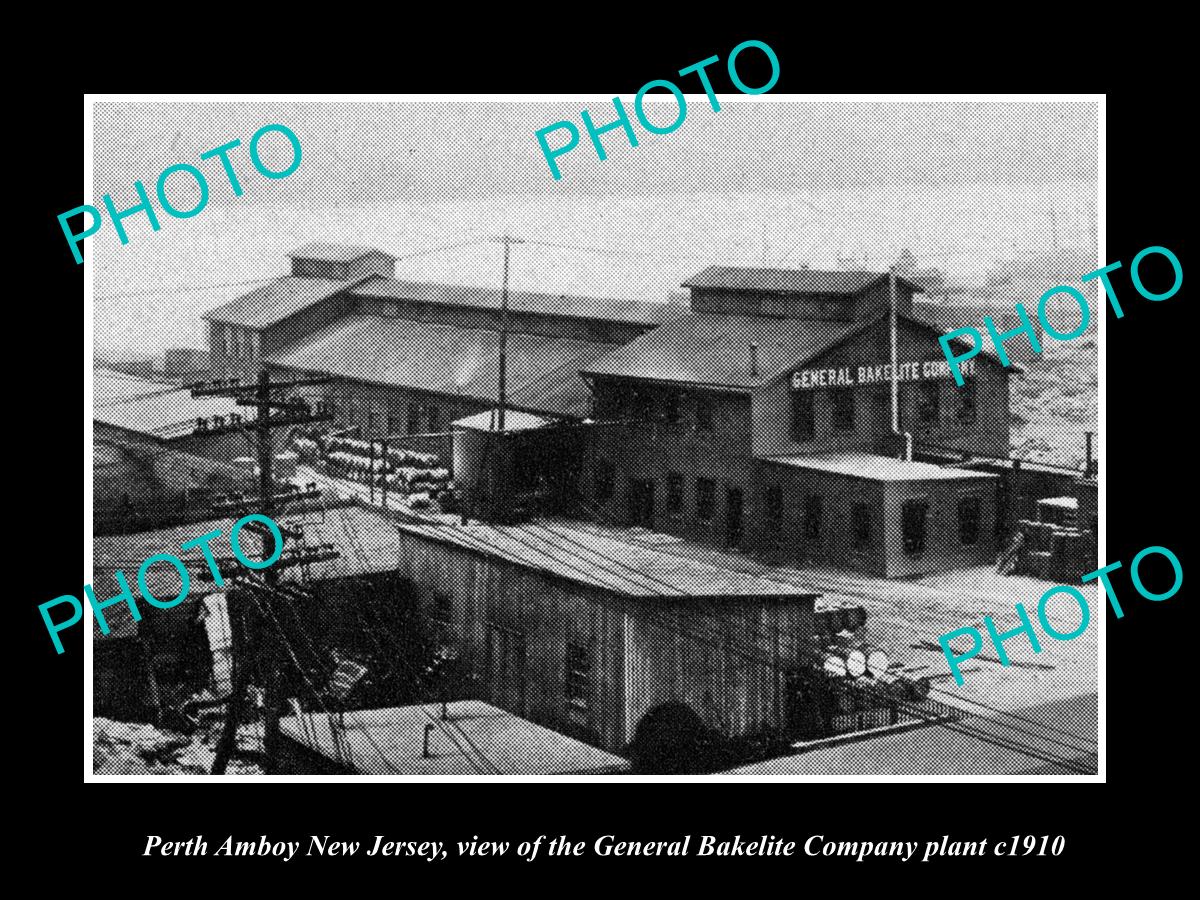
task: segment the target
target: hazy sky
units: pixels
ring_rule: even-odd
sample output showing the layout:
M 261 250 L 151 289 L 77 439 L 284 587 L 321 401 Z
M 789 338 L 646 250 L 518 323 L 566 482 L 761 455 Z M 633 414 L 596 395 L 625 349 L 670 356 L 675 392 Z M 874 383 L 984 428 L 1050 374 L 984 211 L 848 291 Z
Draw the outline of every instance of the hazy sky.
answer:
M 198 315 L 248 288 L 211 286 L 284 272 L 286 251 L 310 239 L 372 244 L 399 255 L 507 230 L 530 240 L 602 248 L 611 254 L 526 245 L 513 252 L 514 287 L 657 300 L 689 275 L 711 263 L 834 266 L 839 256 L 854 256 L 882 270 L 903 247 L 960 278 L 977 278 L 997 259 L 1058 245 L 1091 251 L 1097 170 L 1095 104 L 1078 103 L 812 103 L 723 96 L 717 113 L 701 95 L 688 98 L 688 118 L 672 135 L 650 136 L 635 122 L 641 146 L 630 148 L 620 129 L 602 137 L 609 159 L 599 162 L 584 132 L 579 147 L 558 159 L 564 177 L 552 179 L 533 132 L 564 118 L 578 123 L 585 106 L 598 124 L 612 120 L 611 101 L 472 103 L 97 103 L 94 112 L 94 186 L 86 202 L 99 206 L 102 194 L 111 192 L 118 209 L 135 204 L 132 182 L 139 177 L 151 192 L 159 171 L 175 162 L 195 163 L 210 176 L 210 204 L 192 219 L 161 218 L 161 230 L 154 234 L 142 215 L 126 222 L 131 243 L 121 247 L 109 223 L 87 245 L 96 263 L 96 352 L 201 345 Z M 399 276 L 493 285 L 499 278 L 499 247 L 485 244 L 399 263 Z M 244 147 L 259 126 L 279 122 L 295 130 L 303 149 L 303 164 L 287 179 L 270 181 L 253 171 Z M 198 154 L 238 137 L 244 144 L 230 154 L 246 192 L 235 198 L 214 160 L 200 164 Z M 670 98 L 650 118 L 669 122 L 676 106 Z M 185 177 L 176 176 L 171 195 L 186 206 Z

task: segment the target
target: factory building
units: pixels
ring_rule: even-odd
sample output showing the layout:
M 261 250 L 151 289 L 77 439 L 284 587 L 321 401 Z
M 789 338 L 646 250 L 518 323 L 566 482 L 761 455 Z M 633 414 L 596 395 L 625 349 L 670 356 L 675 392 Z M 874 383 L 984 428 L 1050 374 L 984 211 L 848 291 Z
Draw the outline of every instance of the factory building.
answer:
M 553 469 L 574 481 L 557 495 L 583 498 L 585 514 L 613 524 L 640 526 L 796 564 L 849 568 L 884 577 L 906 577 L 992 561 L 1006 524 L 1005 494 L 995 473 L 956 462 L 974 456 L 1007 457 L 1009 446 L 1009 376 L 1014 372 L 985 351 L 965 365 L 965 386 L 957 387 L 938 342 L 941 330 L 913 316 L 914 283 L 879 272 L 710 267 L 688 280 L 690 306 L 510 291 L 507 345 L 507 408 L 552 424 L 587 423 L 577 434 L 553 438 L 562 448 Z M 335 376 L 334 384 L 312 390 L 314 398 L 333 403 L 337 428 L 356 428 L 362 438 L 442 434 L 491 414 L 498 384 L 500 290 L 394 279 L 394 257 L 369 248 L 312 244 L 291 253 L 292 273 L 209 312 L 210 353 L 218 372 L 249 377 L 260 364 L 283 374 L 317 371 Z M 544 428 L 528 428 L 496 453 L 489 437 L 483 456 L 498 461 L 532 443 L 547 444 Z M 482 472 L 455 473 L 456 481 L 477 489 Z
M 333 403 L 338 428 L 357 427 L 364 438 L 447 432 L 452 421 L 484 411 L 495 401 L 499 358 L 498 313 L 502 294 L 496 289 L 402 281 L 393 277 L 395 257 L 367 248 L 312 243 L 291 253 L 291 273 L 205 314 L 214 373 L 251 379 L 263 363 L 281 373 L 317 371 L 335 376 L 337 383 L 312 395 Z M 516 291 L 510 293 L 507 371 L 510 407 L 537 415 L 583 419 L 590 411 L 590 393 L 578 372 L 593 361 L 683 311 L 681 307 L 662 304 Z
M 937 340 L 941 331 L 912 317 L 912 293 L 920 289 L 900 278 L 895 281 L 898 428 L 893 428 L 891 353 L 891 287 L 887 274 L 710 267 L 684 284 L 691 289 L 691 310 L 583 369 L 594 395 L 597 424 L 589 450 L 589 496 L 604 517 L 728 547 L 756 550 L 801 563 L 849 568 L 887 577 L 910 576 L 991 561 L 995 550 L 997 479 L 991 474 L 915 461 L 909 448 L 926 443 L 970 453 L 1006 455 L 1008 447 L 1008 369 L 984 353 L 975 358 L 962 388 L 956 387 Z

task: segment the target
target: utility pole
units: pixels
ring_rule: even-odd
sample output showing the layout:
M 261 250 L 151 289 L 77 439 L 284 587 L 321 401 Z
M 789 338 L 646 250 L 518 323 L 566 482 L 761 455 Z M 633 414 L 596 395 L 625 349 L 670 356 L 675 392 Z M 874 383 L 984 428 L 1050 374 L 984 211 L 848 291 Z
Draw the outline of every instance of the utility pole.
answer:
M 512 237 L 506 232 L 503 236 L 491 239 L 504 244 L 501 303 L 498 325 L 498 394 L 494 428 L 489 427 L 481 467 L 481 476 L 486 477 L 489 487 L 488 505 L 493 513 L 503 504 L 496 504 L 500 488 L 497 466 L 504 464 L 501 447 L 506 423 L 507 387 L 507 334 L 508 330 L 510 249 L 511 245 L 525 243 L 522 239 Z
M 494 242 L 500 242 L 504 244 L 501 304 L 498 329 L 499 337 L 499 364 L 497 420 L 497 431 L 503 433 L 505 429 L 506 391 L 506 352 L 508 325 L 509 297 L 509 279 L 510 245 L 524 243 L 521 239 L 513 238 L 506 232 L 502 237 L 494 238 Z
M 333 380 L 327 376 L 315 376 L 271 384 L 269 370 L 262 368 L 255 386 L 242 385 L 240 378 L 190 385 L 192 396 L 224 396 L 234 398 L 238 405 L 257 407 L 252 433 L 256 443 L 259 478 L 259 497 L 248 501 L 214 505 L 225 513 L 243 512 L 256 505 L 262 514 L 274 521 L 277 499 L 284 503 L 291 499 L 308 499 L 319 495 L 319 491 L 277 495 L 273 474 L 274 449 L 271 437 L 273 429 L 286 426 L 333 420 L 333 414 L 322 401 L 313 412 L 308 401 L 298 398 L 276 397 L 276 393 L 300 387 L 327 384 Z M 250 660 L 256 643 L 260 658 L 260 675 L 266 673 L 266 712 L 263 746 L 268 774 L 274 773 L 278 764 L 279 718 L 284 699 L 284 683 L 276 639 L 267 639 L 269 624 L 259 618 L 256 641 L 243 627 L 245 650 L 242 664 L 235 663 L 233 690 L 228 700 L 224 728 L 214 756 L 212 774 L 223 774 L 236 745 L 236 736 L 252 671 Z M 286 552 L 280 547 L 281 558 L 261 574 L 263 599 L 269 609 L 279 593 L 279 570 L 286 566 L 303 565 L 324 559 L 336 558 L 339 554 L 329 546 Z M 263 560 L 273 554 L 267 547 L 273 533 L 264 526 L 251 522 L 244 529 L 259 535 L 263 542 Z M 205 433 L 247 432 L 240 419 L 232 417 L 229 424 L 207 429 Z M 244 616 L 228 604 L 230 620 L 253 621 L 253 617 Z M 300 536 L 301 531 L 281 525 L 280 531 L 284 538 Z M 251 591 L 258 589 L 248 581 L 244 586 Z

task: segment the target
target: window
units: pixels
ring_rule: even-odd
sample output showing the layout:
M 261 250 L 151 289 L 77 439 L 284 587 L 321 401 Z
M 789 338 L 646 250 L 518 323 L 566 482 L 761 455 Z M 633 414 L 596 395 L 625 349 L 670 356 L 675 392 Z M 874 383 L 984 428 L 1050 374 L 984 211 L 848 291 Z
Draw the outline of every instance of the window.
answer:
M 958 522 L 960 542 L 965 546 L 975 545 L 978 541 L 980 532 L 981 502 L 979 497 L 965 497 L 959 500 L 958 509 Z
M 860 551 L 869 549 L 871 543 L 872 521 L 872 507 L 868 504 L 858 504 L 853 507 L 852 514 L 852 528 L 853 540 L 855 549 Z
M 715 505 L 715 481 L 705 478 L 698 478 L 696 482 L 696 496 L 697 518 L 703 522 L 711 522 L 713 518 Z
M 451 595 L 441 591 L 433 591 L 430 615 L 433 626 L 432 630 L 437 643 L 443 647 L 450 647 L 453 643 L 453 608 Z
M 814 410 L 813 399 L 814 395 L 812 391 L 797 391 L 792 394 L 792 439 L 797 442 L 804 442 L 812 440 L 814 436 Z
M 667 510 L 669 514 L 677 515 L 682 512 L 683 504 L 683 477 L 680 473 L 672 472 L 667 475 Z
M 681 398 L 679 389 L 669 389 L 664 393 L 663 402 L 663 418 L 669 424 L 678 424 L 680 417 L 680 406 Z
M 434 406 L 428 406 L 426 410 L 428 418 L 428 432 L 435 433 L 440 430 L 440 411 L 438 407 Z
M 977 384 L 975 379 L 971 377 L 964 377 L 964 383 L 962 387 L 956 388 L 958 396 L 958 404 L 957 417 L 961 427 L 972 427 L 977 421 Z
M 235 330 L 233 326 L 227 325 L 223 328 L 224 336 L 224 347 L 225 355 L 230 356 L 234 355 L 234 336 Z
M 633 388 L 630 397 L 630 413 L 632 417 L 643 421 L 651 418 L 653 409 L 653 392 L 648 387 L 642 386 Z
M 418 403 L 409 403 L 407 411 L 407 434 L 414 434 L 420 433 L 420 415 L 421 409 Z
M 565 695 L 569 712 L 587 713 L 590 703 L 590 685 L 592 674 L 592 655 L 590 648 L 579 642 L 569 641 L 566 646 L 565 677 Z
M 810 495 L 807 499 L 805 510 L 805 520 L 804 533 L 807 540 L 819 540 L 821 536 L 822 524 L 822 498 L 818 495 Z
M 783 507 L 783 495 L 781 486 L 771 486 L 766 489 L 765 498 L 765 514 L 768 539 L 772 547 L 779 547 L 782 529 Z
M 614 494 L 615 466 L 607 460 L 596 458 L 594 465 L 593 474 L 595 499 L 601 501 L 610 500 Z
M 917 415 L 919 425 L 922 429 L 929 430 L 937 427 L 940 416 L 940 384 L 936 381 L 929 381 L 919 384 Z
M 696 427 L 697 431 L 714 431 L 714 414 L 713 403 L 711 397 L 701 395 L 696 398 Z
M 853 389 L 839 389 L 832 392 L 833 408 L 833 424 L 835 429 L 841 431 L 853 431 L 855 427 L 855 395 Z
M 566 713 L 576 725 L 590 726 L 590 708 L 592 704 L 592 649 L 585 644 L 575 641 L 567 641 L 566 646 L 566 665 L 563 679 L 564 693 L 566 700 Z
M 926 545 L 926 523 L 928 508 L 928 503 L 923 500 L 910 500 L 904 502 L 902 506 L 902 533 L 904 552 L 910 555 L 918 555 L 924 552 Z

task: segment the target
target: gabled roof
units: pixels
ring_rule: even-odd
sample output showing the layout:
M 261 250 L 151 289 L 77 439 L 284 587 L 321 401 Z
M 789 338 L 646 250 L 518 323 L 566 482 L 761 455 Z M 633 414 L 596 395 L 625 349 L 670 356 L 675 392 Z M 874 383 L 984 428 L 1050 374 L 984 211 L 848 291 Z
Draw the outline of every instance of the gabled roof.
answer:
M 351 262 L 373 252 L 382 254 L 394 259 L 394 255 L 385 252 L 372 247 L 324 242 L 310 242 L 290 252 L 286 255 L 293 259 L 307 259 L 330 262 Z
M 320 372 L 360 381 L 489 402 L 495 401 L 498 381 L 498 333 L 491 331 L 352 313 L 266 359 L 272 364 L 307 371 Z M 587 415 L 590 394 L 578 371 L 611 349 L 615 345 L 516 333 L 508 334 L 506 348 L 509 403 L 527 410 L 576 417 Z
M 351 282 L 318 278 L 304 278 L 284 276 L 203 314 L 202 319 L 261 330 L 276 324 L 349 287 Z
M 794 366 L 839 343 L 863 328 L 863 322 L 837 323 L 693 312 L 685 315 L 613 351 L 583 370 L 584 374 L 703 385 L 748 390 L 769 382 Z M 751 344 L 757 344 L 757 371 L 753 373 Z
M 793 369 L 816 359 L 857 335 L 887 321 L 887 314 L 867 320 L 845 323 L 730 315 L 719 313 L 689 313 L 609 353 L 585 369 L 581 374 L 698 385 L 748 391 L 782 378 Z M 941 335 L 946 332 L 929 323 L 902 315 L 898 321 Z M 753 373 L 751 344 L 757 345 L 757 369 Z M 996 360 L 994 352 L 985 348 L 980 355 Z M 1010 363 L 1009 369 L 1023 371 L 1018 365 Z
M 718 266 L 709 267 L 682 283 L 685 288 L 713 288 L 737 291 L 820 294 L 830 294 L 848 297 L 860 293 L 880 279 L 888 277 L 886 272 L 818 270 L 812 269 L 785 269 Z M 915 292 L 923 292 L 923 288 L 903 278 L 897 278 L 897 283 Z
M 650 326 L 662 323 L 684 312 L 686 307 L 676 304 L 521 291 L 509 291 L 509 310 L 519 313 L 534 313 L 560 317 L 609 321 Z M 412 301 L 425 304 L 489 309 L 499 312 L 502 294 L 496 288 L 406 281 L 378 276 L 368 279 L 350 292 L 356 297 Z

